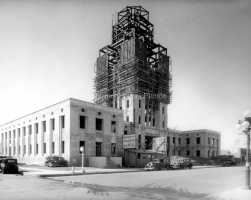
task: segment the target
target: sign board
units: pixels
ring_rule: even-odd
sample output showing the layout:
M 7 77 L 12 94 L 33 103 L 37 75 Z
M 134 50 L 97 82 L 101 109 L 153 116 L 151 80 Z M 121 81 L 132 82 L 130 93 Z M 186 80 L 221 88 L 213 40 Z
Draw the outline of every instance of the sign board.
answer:
M 149 129 L 145 128 L 145 133 L 149 133 L 154 135 L 158 135 L 159 133 L 159 131 L 151 129 Z
M 156 137 L 158 138 L 153 138 L 153 150 L 157 152 L 162 151 L 166 151 L 166 137 Z
M 123 135 L 123 141 L 122 139 L 123 149 L 135 149 L 136 147 L 136 136 L 135 134 L 132 134 L 128 135 Z

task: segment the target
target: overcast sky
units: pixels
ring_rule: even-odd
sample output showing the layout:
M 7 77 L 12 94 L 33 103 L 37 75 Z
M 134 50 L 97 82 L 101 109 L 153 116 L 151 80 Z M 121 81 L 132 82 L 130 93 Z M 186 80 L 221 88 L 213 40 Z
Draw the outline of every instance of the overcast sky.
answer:
M 73 98 L 93 102 L 93 92 L 94 65 L 98 56 L 99 49 L 111 43 L 111 34 L 112 16 L 127 6 L 141 6 L 150 12 L 150 22 L 154 24 L 155 41 L 168 49 L 168 53 L 172 58 L 173 91 L 172 102 L 169 107 L 169 116 L 168 127 L 180 130 L 208 129 L 221 132 L 222 136 L 222 148 L 228 148 L 238 136 L 235 126 L 238 119 L 243 119 L 243 112 L 251 106 L 251 0 L 207 0 L 125 1 L 113 1 L 109 0 L 97 1 L 52 0 L 48 1 L 0 0 L 0 83 L 1 87 L 0 110 L 0 125 L 69 98 Z

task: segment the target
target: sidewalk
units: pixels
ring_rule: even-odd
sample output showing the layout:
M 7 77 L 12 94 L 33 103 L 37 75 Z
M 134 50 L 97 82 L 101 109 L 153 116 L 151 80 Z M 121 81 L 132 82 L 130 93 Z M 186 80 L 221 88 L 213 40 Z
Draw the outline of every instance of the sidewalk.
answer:
M 72 167 L 56 168 L 42 168 L 30 166 L 31 167 L 23 166 L 19 166 L 19 170 L 21 174 L 25 176 L 44 177 L 68 176 L 87 175 L 98 174 L 119 173 L 138 172 L 144 171 L 144 169 L 138 168 L 120 168 L 110 169 L 100 168 L 88 167 L 84 167 L 84 173 L 82 172 L 82 168 L 80 167 L 75 167 L 73 173 Z
M 86 175 L 99 174 L 118 173 L 140 172 L 145 172 L 144 168 L 126 168 L 126 167 L 110 169 L 103 168 L 85 167 L 84 168 L 84 173 L 82 172 L 82 168 L 80 167 L 75 167 L 73 173 L 72 167 L 64 167 L 52 168 L 41 166 L 42 167 L 36 166 L 19 166 L 19 171 L 20 171 L 22 175 L 26 176 L 45 177 L 69 176 Z M 203 168 L 210 168 L 219 167 L 217 166 L 195 166 L 192 168 L 196 169 Z

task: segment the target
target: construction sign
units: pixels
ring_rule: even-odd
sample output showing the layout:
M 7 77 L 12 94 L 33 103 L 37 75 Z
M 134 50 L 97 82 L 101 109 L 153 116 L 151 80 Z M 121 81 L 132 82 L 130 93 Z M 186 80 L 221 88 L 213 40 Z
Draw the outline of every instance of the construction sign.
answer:
M 123 135 L 123 139 L 122 141 L 123 145 L 123 149 L 135 149 L 136 147 L 136 136 L 135 134 L 132 134 L 128 135 Z
M 153 150 L 157 152 L 161 152 L 166 151 L 166 137 L 156 137 L 158 138 L 153 138 Z

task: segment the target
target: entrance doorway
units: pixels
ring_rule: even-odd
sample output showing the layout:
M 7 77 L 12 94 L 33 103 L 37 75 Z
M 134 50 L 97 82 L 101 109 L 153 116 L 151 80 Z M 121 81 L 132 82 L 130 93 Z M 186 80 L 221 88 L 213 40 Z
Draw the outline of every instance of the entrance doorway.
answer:
M 100 142 L 96 142 L 96 155 L 97 157 L 101 157 L 102 155 L 102 143 Z

